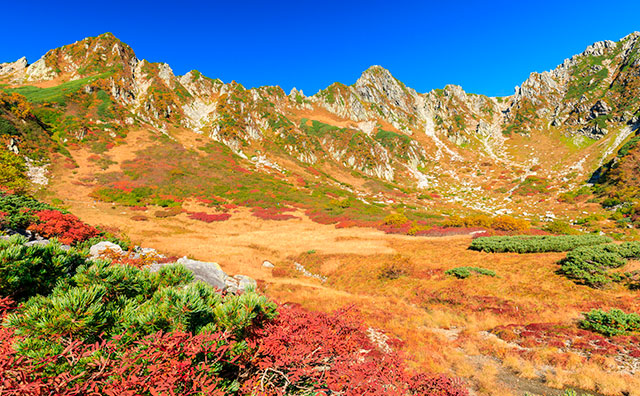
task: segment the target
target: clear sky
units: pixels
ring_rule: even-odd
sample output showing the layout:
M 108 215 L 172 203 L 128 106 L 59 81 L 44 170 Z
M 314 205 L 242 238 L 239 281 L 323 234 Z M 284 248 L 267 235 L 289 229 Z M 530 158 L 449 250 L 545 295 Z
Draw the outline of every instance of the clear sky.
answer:
M 229 82 L 234 79 L 246 86 L 279 85 L 288 92 L 294 85 L 310 95 L 336 81 L 351 85 L 368 66 L 379 63 L 407 85 L 422 93 L 449 84 L 460 84 L 466 91 L 489 95 L 508 95 L 533 71 L 549 70 L 593 42 L 607 39 L 616 40 L 640 28 L 640 1 L 465 1 L 343 0 L 305 1 L 171 1 L 44 1 L 4 1 L 1 9 L 0 62 L 12 61 L 24 55 L 32 63 L 50 49 L 109 31 L 133 48 L 139 58 L 169 64 L 177 75 L 197 68 L 207 76 Z

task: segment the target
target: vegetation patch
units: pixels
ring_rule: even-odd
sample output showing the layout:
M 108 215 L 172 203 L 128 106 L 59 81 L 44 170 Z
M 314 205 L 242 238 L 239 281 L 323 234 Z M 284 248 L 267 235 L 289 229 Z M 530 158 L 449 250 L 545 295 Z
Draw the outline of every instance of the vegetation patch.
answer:
M 582 246 L 591 246 L 613 242 L 611 238 L 604 236 L 589 234 L 587 235 L 567 235 L 553 236 L 549 235 L 537 236 L 520 235 L 514 236 L 502 236 L 480 237 L 473 240 L 469 248 L 470 250 L 482 251 L 492 253 L 503 253 L 507 252 L 516 253 L 566 252 Z
M 585 318 L 579 324 L 581 328 L 599 333 L 608 336 L 626 335 L 632 333 L 640 331 L 640 315 L 633 313 L 626 313 L 619 309 L 612 309 L 608 312 L 598 309 L 593 310 L 584 314 Z
M 495 271 L 477 267 L 470 267 L 458 267 L 445 271 L 445 274 L 453 276 L 460 279 L 465 279 L 469 277 L 473 274 L 477 274 L 479 275 L 495 277 L 496 275 Z
M 630 279 L 632 281 L 634 273 L 624 274 L 611 271 L 613 269 L 624 267 L 628 259 L 635 259 L 640 258 L 640 242 L 626 242 L 619 245 L 615 244 L 603 244 L 592 246 L 585 246 L 577 248 L 567 253 L 567 256 L 559 262 L 561 266 L 559 273 L 563 274 L 569 278 L 580 284 L 584 284 L 593 287 L 601 287 L 612 282 L 620 282 L 626 279 Z M 637 287 L 632 283 L 630 287 Z

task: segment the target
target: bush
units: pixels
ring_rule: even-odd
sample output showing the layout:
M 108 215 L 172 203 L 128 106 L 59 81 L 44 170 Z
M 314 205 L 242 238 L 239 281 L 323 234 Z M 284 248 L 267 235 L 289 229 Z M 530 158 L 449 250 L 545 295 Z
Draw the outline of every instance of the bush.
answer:
M 21 156 L 7 150 L 0 146 L 0 186 L 12 191 L 20 193 L 25 191 L 29 185 L 29 181 L 26 175 L 26 169 L 24 160 Z
M 72 245 L 92 238 L 101 233 L 95 228 L 86 224 L 72 214 L 64 214 L 56 210 L 44 210 L 44 211 L 35 212 L 39 222 L 28 227 L 32 231 L 46 238 L 57 237 L 61 243 Z
M 519 219 L 506 215 L 495 217 L 492 226 L 493 229 L 504 231 L 524 231 L 530 229 L 530 223 L 523 219 Z
M 571 225 L 566 222 L 559 220 L 555 220 L 546 224 L 543 228 L 544 230 L 554 234 L 569 235 L 577 235 L 580 233 L 571 227 Z
M 27 196 L 12 194 L 4 194 L 0 192 L 0 212 L 5 213 L 1 225 L 14 230 L 25 229 L 33 223 L 38 221 L 38 219 L 35 215 L 35 212 L 45 210 L 50 210 L 55 208 Z
M 502 236 L 480 237 L 473 240 L 469 249 L 474 250 L 495 253 L 511 252 L 518 253 L 562 252 L 567 251 L 583 246 L 592 246 L 612 242 L 611 238 L 604 236 L 589 234 L 588 235 L 534 236 L 528 236 L 524 235 L 516 236 Z
M 60 243 L 52 242 L 45 246 L 36 245 L 32 246 L 25 246 L 26 238 L 19 236 L 14 236 L 7 240 L 0 240 L 0 297 L 10 297 L 17 301 L 23 301 L 30 297 L 40 294 L 45 295 L 49 293 L 60 279 L 73 275 L 79 266 L 85 264 L 85 260 L 81 254 L 74 249 L 67 251 L 62 250 Z
M 594 308 L 591 312 L 584 313 L 585 319 L 579 322 L 580 327 L 589 330 L 600 333 L 606 336 L 624 335 L 633 332 L 640 331 L 640 315 L 633 313 L 626 313 L 618 309 L 612 309 L 608 312 Z
M 409 222 L 409 220 L 405 215 L 400 213 L 395 213 L 397 214 L 391 214 L 385 217 L 383 224 L 393 226 L 400 226 L 404 225 Z
M 191 219 L 202 221 L 207 223 L 225 221 L 232 217 L 229 213 L 212 214 L 208 214 L 204 212 L 194 212 L 188 214 Z
M 166 218 L 175 216 L 181 213 L 182 213 L 182 208 L 178 206 L 173 206 L 161 211 L 156 211 L 154 212 L 154 216 L 158 218 Z
M 103 261 L 79 268 L 72 278 L 59 282 L 49 296 L 36 296 L 28 300 L 15 314 L 9 315 L 6 321 L 7 325 L 26 338 L 21 347 L 38 353 L 48 351 L 57 352 L 62 346 L 54 342 L 61 337 L 73 337 L 84 342 L 96 342 L 100 337 L 108 339 L 118 335 L 134 339 L 160 331 L 187 331 L 195 334 L 205 331 L 226 331 L 240 336 L 252 325 L 275 316 L 275 305 L 253 291 L 247 292 L 240 296 L 232 295 L 221 296 L 213 287 L 200 282 L 190 283 L 193 279 L 192 273 L 179 265 L 165 265 L 156 273 L 129 266 L 113 265 Z
M 495 277 L 497 275 L 494 271 L 482 268 L 476 267 L 457 267 L 452 269 L 445 271 L 445 274 L 449 275 L 454 276 L 460 279 L 464 279 L 470 277 L 474 273 L 487 276 Z
M 287 394 L 303 394 L 384 395 L 414 395 L 465 396 L 469 393 L 456 381 L 444 376 L 421 375 L 411 376 L 397 354 L 391 351 L 388 344 L 376 344 L 367 335 L 367 331 L 353 311 L 344 310 L 331 314 L 307 312 L 297 307 L 283 307 L 277 319 L 258 332 L 260 347 L 251 358 L 254 365 L 240 391 L 243 394 L 256 394 L 257 389 L 264 390 L 258 394 L 283 394 L 282 389 L 288 388 Z
M 465 217 L 461 217 L 454 215 L 446 220 L 443 224 L 443 227 L 464 227 L 471 228 L 475 227 L 488 228 L 504 231 L 524 231 L 530 229 L 530 224 L 527 220 L 513 218 L 513 217 L 505 215 L 492 218 L 485 215 L 473 215 Z
M 614 268 L 619 268 L 625 265 L 628 259 L 640 257 L 640 242 L 627 242 L 619 245 L 611 244 L 579 247 L 574 250 L 569 252 L 566 257 L 559 262 L 561 266 L 559 272 L 574 280 L 578 283 L 587 285 L 593 287 L 600 287 L 608 283 L 620 281 L 625 278 L 621 275 L 608 271 Z

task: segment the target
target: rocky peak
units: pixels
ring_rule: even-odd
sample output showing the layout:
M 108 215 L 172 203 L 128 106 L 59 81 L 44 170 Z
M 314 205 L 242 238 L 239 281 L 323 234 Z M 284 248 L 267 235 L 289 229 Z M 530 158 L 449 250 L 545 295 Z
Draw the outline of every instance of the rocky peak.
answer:
M 8 75 L 13 73 L 17 71 L 21 71 L 25 69 L 28 65 L 26 57 L 22 57 L 14 62 L 0 63 L 0 75 Z

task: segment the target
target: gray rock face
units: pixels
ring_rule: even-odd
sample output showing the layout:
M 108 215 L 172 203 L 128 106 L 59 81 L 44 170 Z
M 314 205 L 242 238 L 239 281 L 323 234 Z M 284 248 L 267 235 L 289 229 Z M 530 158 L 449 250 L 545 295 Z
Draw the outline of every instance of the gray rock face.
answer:
M 102 241 L 90 247 L 90 256 L 92 259 L 96 259 L 100 257 L 106 250 L 110 250 L 116 253 L 121 254 L 123 253 L 122 248 L 118 245 L 114 243 L 106 241 Z

